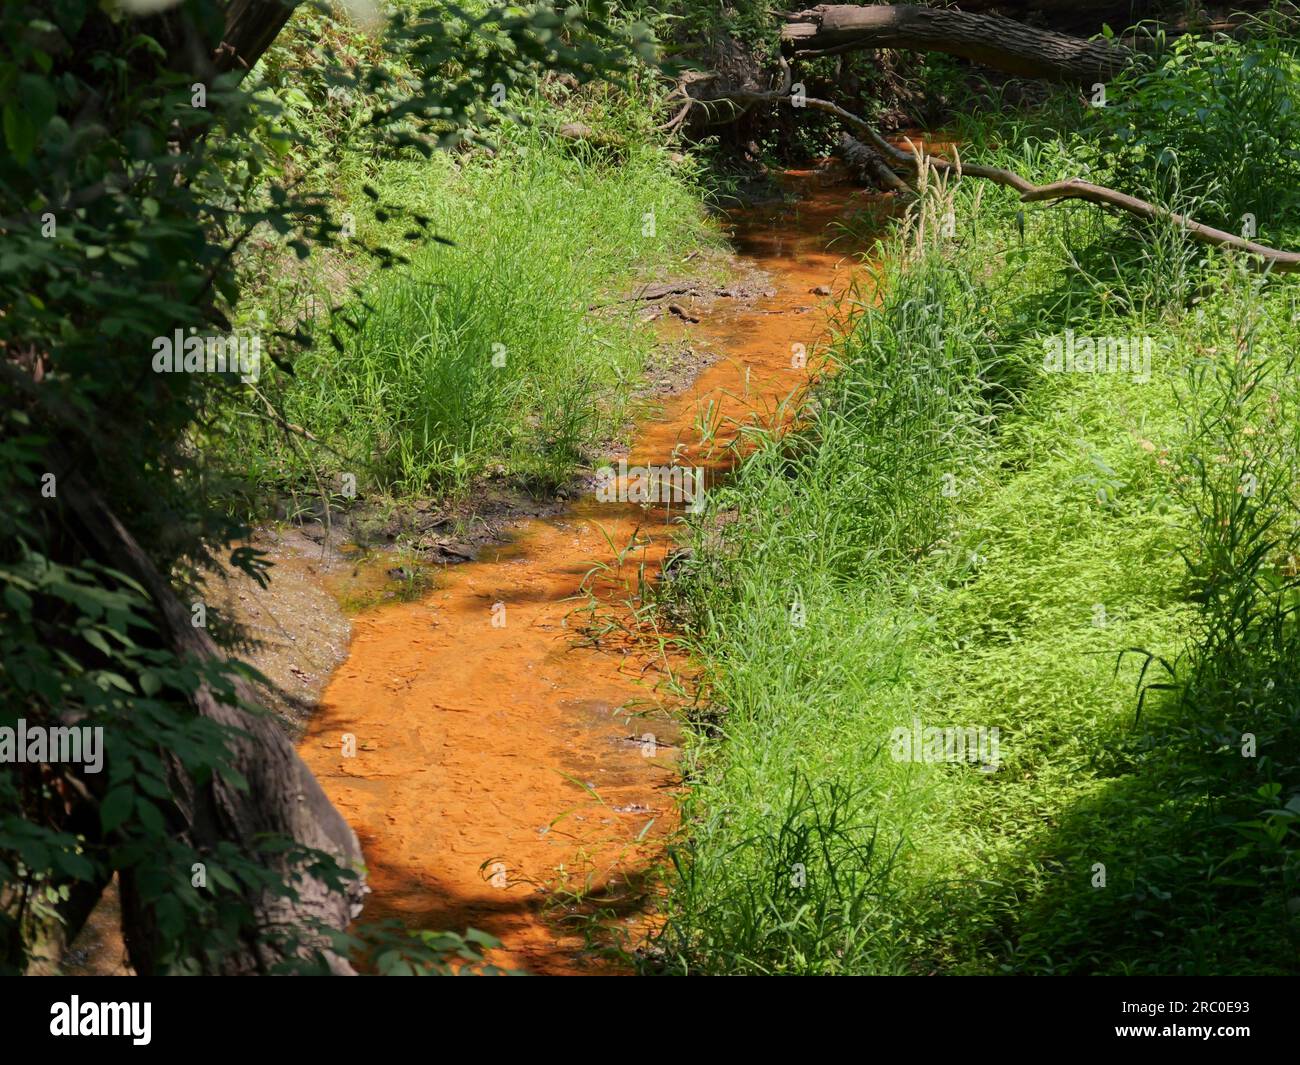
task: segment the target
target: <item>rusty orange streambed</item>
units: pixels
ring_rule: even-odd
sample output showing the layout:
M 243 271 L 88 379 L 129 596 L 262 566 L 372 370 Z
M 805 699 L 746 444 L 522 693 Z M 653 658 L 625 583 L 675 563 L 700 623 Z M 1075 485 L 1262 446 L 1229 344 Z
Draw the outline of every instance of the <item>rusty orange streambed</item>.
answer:
M 442 575 L 437 588 L 419 601 L 388 605 L 357 616 L 348 658 L 333 676 L 301 746 L 302 756 L 363 842 L 371 889 L 363 921 L 396 918 L 412 929 L 485 930 L 503 941 L 492 961 L 540 974 L 611 971 L 588 947 L 569 891 L 586 892 L 636 936 L 654 922 L 645 912 L 655 899 L 647 880 L 675 823 L 677 731 L 670 673 L 686 667 L 612 635 L 595 647 L 580 634 L 593 623 L 583 584 L 594 590 L 596 611 L 625 617 L 640 569 L 653 576 L 673 541 L 673 522 L 682 509 L 588 498 L 556 517 L 521 523 L 512 541 Z M 709 307 L 703 324 L 689 326 L 691 342 L 721 355 L 691 386 L 638 423 L 627 463 L 718 468 L 730 453 L 719 449 L 741 426 L 769 420 L 785 398 L 806 386 L 809 372 L 792 355 L 800 343 L 811 353 L 826 320 L 814 287 L 843 288 L 855 262 L 833 224 L 867 204 L 872 194 L 819 181 L 813 174 L 791 174 L 801 202 L 740 212 L 732 220 L 736 254 L 765 272 L 770 294 L 745 307 L 720 299 Z M 700 444 L 701 413 L 719 428 L 709 446 Z M 344 757 L 343 736 L 354 737 L 355 755 Z

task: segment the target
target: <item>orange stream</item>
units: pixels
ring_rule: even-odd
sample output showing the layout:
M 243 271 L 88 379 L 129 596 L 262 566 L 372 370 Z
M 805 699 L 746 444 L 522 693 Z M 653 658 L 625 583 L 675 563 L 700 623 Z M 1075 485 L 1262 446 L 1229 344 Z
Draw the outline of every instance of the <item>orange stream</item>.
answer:
M 484 550 L 481 560 L 444 571 L 437 589 L 420 601 L 385 606 L 356 617 L 349 657 L 332 678 L 301 748 L 302 756 L 363 842 L 371 890 L 363 920 L 397 918 L 413 929 L 486 930 L 504 942 L 492 961 L 540 974 L 618 971 L 586 947 L 573 899 L 557 889 L 583 889 L 635 938 L 653 924 L 651 874 L 675 825 L 676 739 L 673 697 L 662 682 L 686 664 L 651 654 L 615 630 L 593 648 L 579 637 L 591 620 L 578 593 L 597 562 L 613 567 L 590 582 L 603 613 L 627 619 L 626 601 L 635 594 L 639 566 L 652 578 L 670 547 L 680 507 L 598 502 L 589 496 L 558 517 L 522 523 L 509 544 Z M 815 286 L 845 287 L 855 262 L 833 223 L 868 204 L 872 194 L 822 183 L 809 173 L 792 173 L 801 203 L 739 212 L 732 220 L 736 253 L 764 271 L 775 294 L 745 306 L 722 297 L 703 311 L 699 326 L 667 325 L 664 330 L 688 329 L 690 342 L 721 354 L 686 391 L 671 397 L 638 423 L 628 464 L 703 465 L 715 473 L 732 455 L 718 450 L 744 424 L 769 420 L 783 399 L 807 384 L 809 370 L 792 367 L 793 344 L 806 344 L 810 357 L 826 322 Z M 710 403 L 720 429 L 709 449 L 700 447 L 696 419 Z M 355 735 L 356 755 L 343 758 L 342 736 Z M 636 539 L 620 565 L 610 543 L 622 549 Z

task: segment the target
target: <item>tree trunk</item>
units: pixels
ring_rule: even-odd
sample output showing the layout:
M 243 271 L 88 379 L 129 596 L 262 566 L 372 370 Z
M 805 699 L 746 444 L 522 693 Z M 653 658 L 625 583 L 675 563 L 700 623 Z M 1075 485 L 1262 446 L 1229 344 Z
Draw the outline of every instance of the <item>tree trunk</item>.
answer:
M 226 840 L 251 849 L 259 836 L 272 834 L 333 855 L 340 865 L 360 870 L 363 856 L 355 834 L 330 802 L 275 720 L 220 701 L 205 687 L 194 695 L 195 712 L 218 723 L 240 729 L 246 735 L 231 744 L 231 764 L 247 780 L 247 791 L 238 791 L 219 778 L 198 786 L 171 760 L 173 796 L 184 822 L 179 831 L 186 842 L 203 852 Z M 267 861 L 298 892 L 296 900 L 270 895 L 251 900 L 259 931 L 245 935 L 241 950 L 221 959 L 223 974 L 263 973 L 283 958 L 278 948 L 260 933 L 292 928 L 310 946 L 322 948 L 333 972 L 352 973 L 349 962 L 328 952 L 325 940 L 307 931 L 313 924 L 342 931 L 360 911 L 366 887 L 359 877 L 345 894 L 273 855 Z M 163 576 L 101 498 L 86 485 L 70 492 L 81 520 L 116 566 L 142 583 L 156 603 L 167 643 L 178 653 L 206 661 L 223 657 L 208 635 L 190 624 L 189 615 Z M 187 21 L 174 26 L 170 50 L 182 68 L 200 77 L 228 71 L 247 73 L 272 44 L 298 4 L 298 0 L 229 0 L 224 9 L 224 28 L 219 42 L 195 40 L 195 27 Z M 122 877 L 123 930 L 133 966 L 141 974 L 156 972 L 160 945 L 152 918 L 129 872 Z M 250 686 L 241 681 L 236 683 L 239 699 L 253 706 L 259 701 Z
M 199 783 L 184 772 L 179 760 L 164 750 L 176 812 L 175 835 L 200 853 L 213 853 L 219 844 L 232 843 L 247 855 L 256 852 L 262 836 L 273 835 L 333 856 L 340 866 L 360 871 L 363 856 L 356 835 L 330 802 L 274 718 L 219 700 L 211 690 L 202 687 L 190 698 L 194 713 L 243 733 L 228 744 L 231 767 L 248 783 L 242 791 L 217 777 Z M 246 900 L 254 913 L 254 926 L 243 931 L 238 947 L 214 965 L 226 974 L 265 973 L 285 957 L 274 937 L 276 930 L 296 933 L 305 952 L 319 948 L 334 973 L 352 973 L 349 963 L 329 950 L 329 941 L 319 930 L 344 930 L 359 912 L 366 888 L 360 875 L 342 891 L 275 852 L 261 852 L 263 866 L 297 891 L 295 900 L 267 893 Z M 167 579 L 92 484 L 80 472 L 73 454 L 52 448 L 48 468 L 61 470 L 59 500 L 67 502 L 73 538 L 96 558 L 138 581 L 152 598 L 162 642 L 178 655 L 208 662 L 225 658 L 204 630 L 195 629 Z M 163 43 L 171 67 L 203 82 L 223 71 L 247 72 L 274 41 L 299 0 L 228 0 L 202 20 L 170 9 L 135 20 L 140 29 Z M 163 946 L 139 886 L 128 870 L 121 875 L 123 931 L 135 971 L 146 975 L 160 970 Z M 105 885 L 101 882 L 71 883 L 71 895 L 59 905 L 57 927 L 31 929 L 38 942 L 33 971 L 48 970 L 79 931 Z M 87 785 L 66 797 L 66 826 L 82 833 L 92 845 L 99 845 L 98 796 Z M 71 65 L 106 31 L 102 23 L 91 19 L 82 29 L 85 40 L 73 43 Z M 259 700 L 250 685 L 236 681 L 237 698 L 253 707 Z M 61 410 L 70 427 L 77 424 L 75 415 Z
M 337 812 L 276 721 L 268 714 L 256 714 L 217 699 L 205 686 L 193 696 L 194 710 L 203 717 L 245 733 L 229 744 L 231 766 L 247 781 L 247 790 L 237 790 L 217 775 L 200 786 L 182 771 L 178 760 L 170 758 L 172 795 L 183 822 L 177 826 L 178 837 L 203 853 L 228 840 L 252 852 L 260 835 L 287 837 L 300 845 L 329 853 L 344 867 L 359 871 L 364 857 L 354 832 Z M 333 972 L 351 974 L 349 962 L 329 952 L 326 939 L 310 932 L 313 925 L 342 931 L 360 911 L 366 889 L 360 876 L 342 893 L 272 852 L 265 864 L 298 891 L 296 900 L 268 894 L 249 900 L 256 916 L 256 929 L 246 932 L 241 949 L 220 960 L 220 972 L 229 975 L 265 973 L 283 957 L 267 933 L 294 928 L 307 946 L 321 948 Z M 96 541 L 106 562 L 141 583 L 156 604 L 162 635 L 173 652 L 205 662 L 224 658 L 207 633 L 192 626 L 189 612 L 158 569 L 98 493 L 76 472 L 67 472 L 59 480 L 69 488 L 59 496 L 67 500 L 88 538 Z M 159 944 L 151 917 L 128 870 L 122 877 L 123 929 L 133 967 L 144 976 L 158 971 Z M 250 685 L 239 680 L 235 685 L 238 697 L 251 706 L 259 702 Z
M 275 40 L 301 0 L 225 0 L 207 23 L 199 23 L 185 13 L 172 8 L 137 19 L 141 29 L 157 39 L 167 52 L 169 66 L 198 80 L 207 82 L 218 74 L 232 71 L 247 74 Z
M 245 73 L 252 68 L 260 57 L 272 44 L 298 4 L 298 0 L 230 0 L 225 13 L 225 30 L 222 41 L 216 51 L 215 61 L 219 71 L 237 70 Z
M 1105 80 L 1124 67 L 1134 53 L 1124 46 L 1104 41 L 1089 41 L 1048 30 L 1034 28 L 1000 16 L 905 5 L 868 6 L 826 5 L 787 15 L 781 39 L 793 47 L 795 57 L 842 52 L 861 49 L 889 48 L 944 52 L 1007 73 L 1087 86 Z

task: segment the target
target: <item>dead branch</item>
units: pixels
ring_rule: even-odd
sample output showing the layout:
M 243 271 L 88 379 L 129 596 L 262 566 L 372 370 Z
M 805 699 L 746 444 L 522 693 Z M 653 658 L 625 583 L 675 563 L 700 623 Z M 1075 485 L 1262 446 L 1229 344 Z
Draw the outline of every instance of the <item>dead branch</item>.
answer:
M 760 103 L 780 103 L 802 106 L 834 115 L 861 132 L 880 154 L 899 169 L 915 174 L 922 165 L 946 172 L 955 171 L 960 176 L 981 178 L 1014 189 L 1024 203 L 1076 199 L 1121 210 L 1146 220 L 1167 222 L 1178 227 L 1199 243 L 1242 252 L 1257 258 L 1262 266 L 1281 272 L 1300 272 L 1300 253 L 1278 250 L 1212 227 L 1188 217 L 1112 189 L 1073 178 L 1040 186 L 1009 170 L 964 162 L 960 165 L 922 150 L 913 155 L 889 143 L 865 120 L 830 101 L 791 94 L 793 76 L 787 59 L 780 57 L 782 84 L 780 89 L 759 93 L 737 90 L 728 95 L 750 106 Z

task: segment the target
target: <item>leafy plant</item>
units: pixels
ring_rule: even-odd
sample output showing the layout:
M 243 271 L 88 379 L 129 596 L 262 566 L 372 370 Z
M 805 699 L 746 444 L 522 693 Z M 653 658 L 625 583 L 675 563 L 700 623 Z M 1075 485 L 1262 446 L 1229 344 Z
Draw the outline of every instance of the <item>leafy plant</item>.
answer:
M 268 234 L 302 260 L 341 235 L 329 190 L 285 169 L 295 127 L 302 132 L 306 104 L 286 87 L 279 103 L 241 79 L 241 69 L 266 43 L 225 47 L 227 5 L 187 0 L 148 17 L 95 0 L 9 3 L 0 12 L 0 229 L 5 237 L 0 257 L 0 486 L 7 502 L 0 516 L 0 725 L 103 727 L 108 760 L 102 775 L 74 762 L 10 763 L 0 766 L 0 967 L 22 972 L 34 956 L 57 954 L 115 873 L 121 882 L 133 962 L 144 972 L 272 971 L 329 964 L 329 930 L 300 907 L 304 883 L 336 903 L 355 891 L 357 874 L 336 853 L 303 845 L 291 833 L 255 832 L 252 826 L 283 824 L 270 795 L 250 789 L 246 771 L 268 755 L 247 738 L 257 720 L 238 692 L 249 671 L 215 653 L 185 615 L 202 567 L 243 533 L 217 502 L 233 475 L 224 453 L 203 443 L 216 418 L 245 399 L 239 372 L 157 372 L 158 338 L 229 334 L 244 318 L 240 251 L 255 233 Z M 649 45 L 643 33 L 610 29 L 602 5 L 463 8 L 437 4 L 396 10 L 387 38 L 399 58 L 388 64 L 336 62 L 342 38 L 323 49 L 329 84 L 376 102 L 369 119 L 384 151 L 420 153 L 477 139 L 500 116 L 486 105 L 493 85 L 529 86 L 548 68 L 586 80 L 627 70 Z M 264 329 L 265 359 L 287 376 L 310 336 L 311 310 Z M 386 216 L 403 221 L 399 248 L 429 238 L 429 221 L 393 205 Z M 379 240 L 352 242 L 355 254 L 386 269 L 406 258 Z M 195 812 L 196 796 L 212 796 L 258 815 L 220 820 Z M 265 581 L 252 552 L 237 548 L 231 561 Z M 264 5 L 271 36 L 291 8 Z M 221 727 L 222 714 L 245 727 Z
M 1242 231 L 1244 214 L 1253 215 L 1258 233 L 1278 233 L 1300 194 L 1300 61 L 1287 25 L 1279 14 L 1274 21 L 1258 21 L 1248 37 L 1182 35 L 1169 43 L 1159 31 L 1154 36 L 1155 52 L 1150 60 L 1119 75 L 1106 85 L 1106 104 L 1091 111 L 1098 134 L 1099 164 L 1111 169 L 1123 188 L 1134 190 L 1166 182 L 1162 175 L 1176 169 L 1183 193 L 1199 201 L 1206 221 L 1232 232 Z

